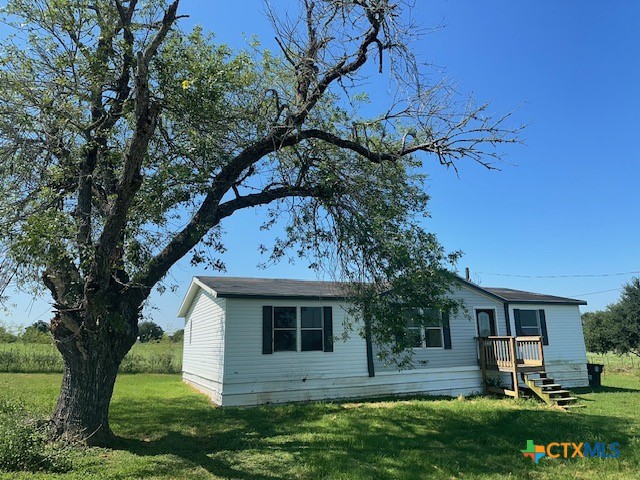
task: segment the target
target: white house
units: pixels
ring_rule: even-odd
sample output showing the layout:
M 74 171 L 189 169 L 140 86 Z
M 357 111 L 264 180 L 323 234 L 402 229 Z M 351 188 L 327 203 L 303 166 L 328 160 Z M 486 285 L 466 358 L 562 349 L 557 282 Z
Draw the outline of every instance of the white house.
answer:
M 487 391 L 487 377 L 494 368 L 497 376 L 512 374 L 516 380 L 516 366 L 544 366 L 544 370 L 565 387 L 587 386 L 586 356 L 579 307 L 584 301 L 509 289 L 481 287 L 460 279 L 453 295 L 463 300 L 467 311 L 422 328 L 415 329 L 414 369 L 399 371 L 380 362 L 370 342 L 353 333 L 344 341 L 340 339 L 346 312 L 339 284 L 311 281 L 217 277 L 194 277 L 177 315 L 185 318 L 183 380 L 209 396 L 216 404 L 226 406 L 415 393 L 445 395 L 464 395 Z M 497 388 L 501 393 L 517 392 L 519 380 L 509 388 Z M 509 342 L 513 342 L 516 362 L 506 363 L 510 355 Z

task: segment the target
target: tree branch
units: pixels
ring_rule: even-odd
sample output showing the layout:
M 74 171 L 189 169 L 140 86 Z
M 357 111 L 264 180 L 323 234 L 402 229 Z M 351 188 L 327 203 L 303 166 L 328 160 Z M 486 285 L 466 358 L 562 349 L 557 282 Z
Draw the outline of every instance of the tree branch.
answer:
M 382 17 L 386 8 L 383 1 L 381 6 L 373 7 L 365 3 L 360 5 L 365 9 L 367 19 L 370 23 L 370 27 L 363 37 L 353 59 L 349 62 L 347 54 L 324 74 L 312 91 L 308 92 L 311 81 L 310 77 L 303 77 L 298 79 L 298 94 L 304 99 L 304 103 L 300 107 L 298 112 L 292 119 L 294 125 L 301 125 L 331 84 L 335 81 L 357 71 L 366 63 L 368 56 L 368 48 L 373 44 L 382 45 L 378 38 L 383 21 Z M 303 60 L 306 68 L 302 72 L 307 76 L 315 75 L 318 69 L 315 63 L 320 47 L 325 45 L 316 39 L 315 30 L 310 30 L 309 35 L 309 44 Z M 312 2 L 307 4 L 307 16 L 311 15 L 314 6 Z M 302 95 L 300 90 L 305 90 Z
M 110 268 L 115 258 L 111 258 L 118 250 L 118 242 L 122 237 L 127 221 L 127 215 L 134 197 L 142 183 L 142 177 L 140 173 L 142 163 L 148 151 L 148 146 L 156 128 L 160 112 L 160 103 L 150 99 L 149 82 L 149 64 L 175 21 L 179 0 L 175 0 L 169 7 L 165 13 L 159 30 L 144 52 L 138 52 L 137 59 L 137 69 L 135 77 L 135 128 L 125 158 L 121 176 L 116 187 L 116 197 L 114 203 L 106 220 L 104 228 L 99 240 L 93 274 L 96 280 L 103 286 L 109 283 L 110 276 Z
M 173 238 L 169 244 L 155 257 L 150 261 L 147 267 L 132 283 L 139 285 L 148 291 L 143 293 L 145 299 L 152 286 L 162 279 L 171 266 L 198 244 L 205 233 L 218 224 L 223 219 L 230 216 L 235 212 L 242 209 L 269 204 L 275 200 L 290 197 L 299 197 L 322 196 L 321 190 L 308 187 L 294 186 L 287 186 L 279 188 L 264 190 L 258 193 L 238 197 L 218 205 L 206 220 L 206 223 L 199 223 L 205 212 L 202 207 L 185 228 Z
M 312 138 L 324 141 L 340 148 L 346 149 L 350 150 L 375 163 L 381 163 L 385 161 L 394 161 L 407 153 L 399 152 L 396 154 L 374 152 L 360 143 L 344 139 L 326 131 L 318 129 L 308 129 L 298 132 L 294 134 L 301 139 L 310 139 Z

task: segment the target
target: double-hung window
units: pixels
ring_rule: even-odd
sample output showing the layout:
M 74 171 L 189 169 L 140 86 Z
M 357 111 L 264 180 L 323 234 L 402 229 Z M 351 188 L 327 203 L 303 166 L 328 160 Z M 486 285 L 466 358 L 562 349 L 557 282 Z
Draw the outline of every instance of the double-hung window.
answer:
M 544 309 L 513 309 L 516 331 L 516 335 L 521 336 L 540 336 L 544 345 L 548 345 L 549 343 L 545 311 Z
M 302 307 L 290 306 L 263 306 L 263 353 L 269 353 L 289 351 L 297 352 L 318 351 L 332 352 L 333 346 L 332 307 L 318 307 L 306 306 Z
M 444 348 L 444 343 L 443 324 L 442 315 L 439 310 L 431 309 L 411 309 L 408 313 L 406 336 L 406 343 L 409 347 L 416 348 Z
M 523 336 L 542 336 L 541 328 L 540 323 L 539 310 L 526 310 L 520 309 L 520 325 L 521 331 Z

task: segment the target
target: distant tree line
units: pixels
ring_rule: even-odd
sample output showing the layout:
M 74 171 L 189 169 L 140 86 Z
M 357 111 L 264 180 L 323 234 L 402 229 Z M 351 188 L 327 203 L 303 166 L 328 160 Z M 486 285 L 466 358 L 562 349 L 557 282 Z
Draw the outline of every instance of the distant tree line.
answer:
M 612 352 L 620 354 L 632 354 L 640 357 L 640 278 L 633 278 L 630 283 L 626 284 L 623 288 L 620 300 L 610 305 L 605 310 L 585 313 L 582 317 L 586 347 L 589 352 L 602 353 Z
M 0 343 L 12 343 L 20 341 L 26 343 L 36 343 L 47 344 L 52 343 L 53 339 L 50 332 L 49 324 L 43 321 L 39 320 L 25 328 L 22 333 L 17 332 L 13 332 L 5 326 L 0 323 Z M 146 321 L 139 324 L 139 342 L 144 343 L 154 341 L 166 340 L 175 343 L 183 342 L 184 332 L 183 328 L 169 335 L 165 333 L 163 329 L 153 321 Z

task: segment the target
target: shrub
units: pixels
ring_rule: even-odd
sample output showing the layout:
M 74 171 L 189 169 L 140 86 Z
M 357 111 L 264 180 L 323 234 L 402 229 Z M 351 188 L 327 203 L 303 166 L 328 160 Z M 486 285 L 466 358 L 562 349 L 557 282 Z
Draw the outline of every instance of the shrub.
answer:
M 146 321 L 139 324 L 139 338 L 140 342 L 148 342 L 152 340 L 159 340 L 163 338 L 164 333 L 163 329 L 155 323 L 150 321 Z
M 39 320 L 35 322 L 28 328 L 32 328 L 40 332 L 45 333 L 49 333 L 50 331 L 50 327 L 48 323 L 41 320 Z
M 175 343 L 179 343 L 183 342 L 184 336 L 184 329 L 180 329 L 176 331 L 170 336 L 170 340 Z
M 0 325 L 0 343 L 12 343 L 16 341 L 17 340 L 17 336 L 9 332 L 4 326 Z
M 46 432 L 47 423 L 34 417 L 26 412 L 20 405 L 5 401 L 0 401 L 0 470 L 9 471 L 38 471 L 63 472 L 71 469 L 70 449 L 64 447 L 60 444 L 48 444 Z
M 34 326 L 28 326 L 25 330 L 21 338 L 23 342 L 27 343 L 48 344 L 53 344 L 53 339 L 49 331 L 43 332 Z

